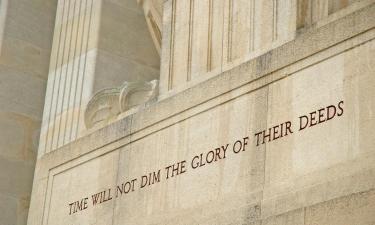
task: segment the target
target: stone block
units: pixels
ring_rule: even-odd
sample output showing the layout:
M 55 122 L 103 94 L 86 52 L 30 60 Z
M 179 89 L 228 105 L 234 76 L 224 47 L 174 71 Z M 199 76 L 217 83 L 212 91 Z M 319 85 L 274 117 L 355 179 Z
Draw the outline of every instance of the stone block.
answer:
M 0 184 L 0 192 L 6 196 L 10 196 L 14 198 L 18 198 L 20 196 L 26 196 L 30 195 L 32 186 L 34 166 L 33 162 L 21 162 L 23 161 L 17 162 L 8 160 L 7 158 L 1 157 L 0 160 L 0 178 L 2 181 Z M 17 171 L 17 176 L 10 176 L 9 173 L 15 172 L 13 171 Z
M 6 195 L 0 195 L 0 199 L 2 204 L 0 204 L 0 208 L 2 215 L 0 218 L 0 223 L 4 225 L 10 225 L 17 224 L 17 199 L 13 197 Z
M 370 147 L 371 139 L 361 140 L 356 138 L 358 132 L 367 133 L 371 133 L 369 118 L 370 114 L 364 109 L 359 111 L 362 107 L 366 108 L 371 104 L 364 101 L 353 100 L 353 96 L 359 96 L 362 91 L 368 96 L 374 94 L 369 90 L 368 85 L 374 82 L 369 74 L 373 73 L 371 69 L 361 66 L 368 63 L 370 52 L 374 43 L 368 42 L 365 46 L 340 54 L 321 63 L 296 73 L 296 74 L 270 86 L 269 107 L 269 114 L 268 121 L 269 127 L 291 118 L 293 134 L 283 138 L 283 141 L 275 140 L 267 145 L 266 186 L 282 186 L 293 180 L 317 171 L 321 171 L 364 155 L 373 153 Z M 342 117 L 337 117 L 331 120 L 306 129 L 301 129 L 301 116 L 328 106 L 337 104 L 340 100 L 344 101 L 344 113 Z M 351 119 L 359 115 L 358 124 Z M 354 68 L 347 71 L 347 67 Z M 362 55 L 358 56 L 359 51 Z M 362 75 L 366 77 L 361 79 Z
M 292 211 L 279 215 L 267 218 L 263 220 L 262 221 L 262 225 L 305 225 L 305 213 L 304 209 L 299 209 Z
M 52 36 L 51 28 L 53 28 L 55 20 L 57 0 L 47 1 L 49 0 L 33 0 L 29 1 L 23 0 L 14 0 L 12 1 L 8 1 L 7 16 L 5 27 L 5 36 L 25 41 L 42 49 L 50 51 L 52 42 Z M 42 62 L 48 65 L 49 60 Z M 40 26 L 41 23 L 44 26 Z
M 48 188 L 49 192 L 47 201 L 48 207 L 45 208 L 45 213 L 44 220 L 46 224 L 60 224 L 75 223 L 88 224 L 92 223 L 103 224 L 107 224 L 112 221 L 113 209 L 115 201 L 109 198 L 114 198 L 114 186 L 116 183 L 117 177 L 118 155 L 118 151 L 114 151 L 91 160 L 82 165 L 78 165 L 56 174 L 53 171 L 50 175 L 50 180 Z M 87 198 L 87 209 L 81 202 L 83 198 Z M 107 190 L 112 188 L 111 193 Z M 107 191 L 104 196 L 103 191 Z M 92 202 L 95 201 L 96 205 Z
M 342 225 L 351 224 L 362 225 L 373 224 L 375 221 L 375 216 L 374 212 L 375 208 L 374 200 L 375 200 L 374 190 L 371 191 L 356 193 L 326 202 L 310 207 L 306 209 L 305 222 L 306 225 Z
M 21 40 L 5 36 L 2 40 L 2 48 L 0 60 L 0 65 L 5 66 L 9 68 L 15 69 L 19 71 L 24 72 L 41 79 L 47 79 L 48 71 L 48 67 L 49 55 L 49 50 L 43 49 L 39 47 L 28 42 Z

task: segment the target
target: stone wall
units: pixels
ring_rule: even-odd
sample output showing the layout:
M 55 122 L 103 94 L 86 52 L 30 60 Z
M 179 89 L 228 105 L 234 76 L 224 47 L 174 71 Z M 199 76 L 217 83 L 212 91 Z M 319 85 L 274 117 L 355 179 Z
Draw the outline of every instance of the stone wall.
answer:
M 295 38 L 304 28 L 309 28 L 312 24 L 321 25 L 359 8 L 366 6 L 366 1 L 356 0 L 349 1 L 345 0 L 231 0 L 204 1 L 192 0 L 169 0 L 164 2 L 163 39 L 163 46 L 162 63 L 160 79 L 160 88 L 161 98 L 165 98 L 197 84 L 249 60 L 261 55 Z
M 375 52 L 375 1 L 363 1 L 356 8 L 341 12 L 296 34 L 295 39 L 197 84 L 165 98 L 143 110 L 130 115 L 39 158 L 35 175 L 31 208 L 28 225 L 107 224 L 242 224 L 345 225 L 349 224 L 364 225 L 375 223 L 374 205 L 375 171 L 374 136 L 375 87 L 374 66 Z M 166 1 L 164 9 L 171 9 L 170 1 Z M 173 1 L 183 5 L 187 1 Z M 181 43 L 179 47 L 187 46 Z M 183 75 L 185 70 L 179 70 Z
M 41 123 L 43 110 L 45 90 L 47 77 L 56 7 L 56 1 L 52 0 L 1 0 L 0 6 L 0 124 L 0 225 L 26 225 L 30 198 Z
M 84 124 L 84 110 L 91 97 L 97 92 L 105 88 L 119 87 L 124 81 L 149 81 L 158 78 L 159 70 L 159 57 L 151 39 L 144 17 L 142 9 L 135 0 L 120 1 L 106 0 L 58 0 L 54 37 L 44 111 L 43 124 L 41 134 L 39 150 L 39 156 L 56 149 L 86 134 L 87 130 Z
M 144 13 L 147 24 L 152 38 L 155 46 L 156 47 L 159 54 L 159 56 L 161 52 L 162 32 L 162 28 L 163 6 L 163 0 L 138 0 L 138 1 L 142 6 L 144 10 Z

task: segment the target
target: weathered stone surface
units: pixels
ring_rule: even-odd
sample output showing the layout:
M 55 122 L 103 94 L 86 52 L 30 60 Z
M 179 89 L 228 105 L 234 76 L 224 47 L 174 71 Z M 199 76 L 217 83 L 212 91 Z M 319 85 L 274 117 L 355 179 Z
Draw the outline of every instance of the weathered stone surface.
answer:
M 27 219 L 36 158 L 44 103 L 45 90 L 47 81 L 50 52 L 52 41 L 56 7 L 56 0 L 2 0 L 0 6 L 0 133 L 0 225 L 23 225 L 27 223 Z
M 262 221 L 262 225 L 304 225 L 305 223 L 305 210 L 303 209 L 299 209 L 279 215 L 275 216 L 265 219 Z
M 84 112 L 87 105 L 93 95 L 100 90 L 117 86 L 126 81 L 131 82 L 144 82 L 158 79 L 159 63 L 159 57 L 150 37 L 141 7 L 136 4 L 135 0 L 120 1 L 106 0 L 60 0 L 57 7 L 55 29 L 50 63 L 49 76 L 47 87 L 39 150 L 39 156 L 61 147 L 87 134 L 84 119 Z
M 124 82 L 122 86 L 117 87 L 104 89 L 95 94 L 88 104 L 85 110 L 85 122 L 86 128 L 90 129 L 94 126 L 100 123 L 102 124 L 110 121 L 116 118 L 119 114 L 128 112 L 131 110 L 138 110 L 148 105 L 157 100 L 158 92 L 158 80 L 154 80 L 149 82 Z
M 311 207 L 307 208 L 305 214 L 305 224 L 310 225 L 334 225 L 355 224 L 362 225 L 369 224 L 373 224 L 375 221 L 374 208 L 375 210 L 374 197 L 374 190 L 366 192 L 355 193 L 348 196 L 341 197 L 328 202 L 324 202 Z
M 270 0 L 243 0 L 202 2 L 193 0 L 179 1 L 170 0 L 165 2 L 163 29 L 163 50 L 161 68 L 161 95 L 166 96 L 189 88 L 194 81 L 200 82 L 234 67 L 248 60 L 259 56 L 294 39 L 295 36 L 313 26 L 321 26 L 369 5 L 373 1 L 361 1 L 355 0 L 351 1 L 331 0 L 327 1 L 295 0 L 288 1 Z
M 0 205 L 0 209 L 2 213 L 2 215 L 0 218 L 1 225 L 2 224 L 17 224 L 17 216 L 18 218 L 17 211 L 17 199 L 14 198 L 8 195 L 2 196 L 4 195 L 0 195 L 0 199 L 3 204 Z
M 353 209 L 356 201 L 364 202 L 366 209 L 362 215 L 359 210 L 354 212 L 353 224 L 372 222 L 371 194 L 361 197 L 355 193 L 372 193 L 375 183 L 373 178 L 374 168 L 373 139 L 366 136 L 372 132 L 373 92 L 371 88 L 374 84 L 372 63 L 374 51 L 374 32 L 363 24 L 359 25 L 365 31 L 346 35 L 342 33 L 336 34 L 343 41 L 336 45 L 330 40 L 324 43 L 314 44 L 320 38 L 329 37 L 330 29 L 344 31 L 348 21 L 365 21 L 358 18 L 367 14 L 363 12 L 313 31 L 312 35 L 302 34 L 294 41 L 272 51 L 268 54 L 245 63 L 190 89 L 163 100 L 97 131 L 92 134 L 41 158 L 37 174 L 54 178 L 47 187 L 46 201 L 52 201 L 47 208 L 35 210 L 33 218 L 44 213 L 44 221 L 58 221 L 58 224 L 96 222 L 100 224 L 112 223 L 147 224 L 309 224 L 342 224 L 345 212 Z M 119 186 L 136 178 L 134 192 L 128 182 L 129 191 L 98 206 L 89 205 L 87 209 L 69 215 L 69 203 L 111 188 L 112 192 Z M 209 151 L 227 144 L 231 147 L 235 141 L 250 137 L 246 149 L 236 155 L 230 147 L 225 158 L 194 169 L 194 156 L 205 156 Z M 299 117 L 334 104 L 337 109 L 341 101 L 344 112 L 328 121 L 299 131 Z M 293 133 L 275 140 L 258 143 L 255 133 L 291 121 Z M 167 179 L 166 166 L 186 160 L 186 172 Z M 160 181 L 154 180 L 142 187 L 143 177 L 160 170 Z M 53 194 L 61 192 L 60 188 L 72 190 L 68 192 L 60 199 Z M 315 55 L 306 57 L 309 51 L 297 48 L 303 43 Z M 279 58 L 290 52 L 295 52 L 288 58 Z M 357 196 L 354 201 L 344 200 L 351 196 Z M 324 210 L 338 215 L 337 220 Z M 81 176 L 92 178 L 84 181 Z M 342 210 L 341 201 L 347 208 Z M 374 8 L 368 8 L 368 14 Z
M 228 1 L 218 8 L 212 7 L 221 1 L 200 2 L 185 0 L 164 1 L 164 20 L 161 68 L 161 88 L 164 92 L 157 102 L 136 112 L 120 115 L 118 120 L 91 133 L 83 133 L 81 138 L 68 144 L 57 142 L 57 150 L 40 155 L 35 175 L 34 190 L 28 224 L 104 224 L 232 224 L 300 225 L 305 224 L 372 224 L 374 220 L 372 199 L 375 185 L 375 161 L 373 132 L 374 90 L 374 68 L 375 6 L 373 1 L 353 2 L 331 2 L 327 5 L 315 1 L 313 15 L 303 13 L 287 9 L 302 10 L 295 0 L 283 4 L 279 1 Z M 92 75 L 97 71 L 100 55 L 108 54 L 102 58 L 102 73 L 111 69 L 107 64 L 112 59 L 127 60 L 129 51 L 121 55 L 121 50 L 128 49 L 127 43 L 119 47 L 124 30 L 117 33 L 108 26 L 107 38 L 98 41 L 104 47 L 91 48 L 90 71 Z M 124 20 L 126 16 L 117 12 L 130 10 L 118 1 L 112 1 L 101 8 L 108 17 L 102 24 L 111 24 L 113 19 Z M 312 120 L 323 112 L 323 121 L 300 130 L 301 118 Z M 92 76 L 86 94 L 100 81 Z M 108 75 L 113 79 L 124 67 L 118 66 Z M 152 58 L 144 58 L 146 65 L 154 70 Z M 141 15 L 136 11 L 131 11 L 129 22 Z M 199 22 L 196 17 L 210 14 L 209 20 L 205 17 Z M 98 196 L 104 201 L 99 204 L 92 203 Z M 130 39 L 136 47 L 142 40 Z M 251 15 L 258 19 L 251 26 Z M 335 107 L 335 116 L 329 113 Z M 139 62 L 138 54 L 133 60 Z M 275 129 L 284 129 L 276 134 Z

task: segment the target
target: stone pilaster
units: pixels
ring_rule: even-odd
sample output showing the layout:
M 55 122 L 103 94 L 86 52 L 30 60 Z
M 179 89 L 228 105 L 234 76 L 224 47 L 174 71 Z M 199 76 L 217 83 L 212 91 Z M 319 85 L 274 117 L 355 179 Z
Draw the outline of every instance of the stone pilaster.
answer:
M 100 0 L 59 0 L 57 9 L 56 22 L 46 98 L 45 108 L 39 150 L 39 155 L 52 151 L 80 137 L 86 133 L 83 116 L 87 103 L 94 94 L 101 89 L 119 86 L 125 81 L 149 81 L 158 78 L 159 58 L 151 39 L 144 17 L 142 9 L 135 0 L 120 1 Z

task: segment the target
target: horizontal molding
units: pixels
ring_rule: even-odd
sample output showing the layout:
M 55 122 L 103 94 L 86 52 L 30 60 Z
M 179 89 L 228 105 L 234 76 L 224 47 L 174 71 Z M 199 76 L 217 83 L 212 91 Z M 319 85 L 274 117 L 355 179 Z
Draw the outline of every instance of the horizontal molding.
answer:
M 245 94 L 256 90 L 291 75 L 296 72 L 354 47 L 362 44 L 375 38 L 375 17 L 371 16 L 375 14 L 375 3 L 368 7 L 332 23 L 317 29 L 313 29 L 302 34 L 294 40 L 261 56 L 240 65 L 176 95 L 158 102 L 143 110 L 128 116 L 60 148 L 55 151 L 43 155 L 38 161 L 36 175 L 38 179 L 48 176 L 50 170 L 59 168 L 59 171 L 115 150 L 130 143 L 198 114 Z M 178 103 L 182 107 L 175 107 Z M 70 166 L 65 167 L 68 162 Z

